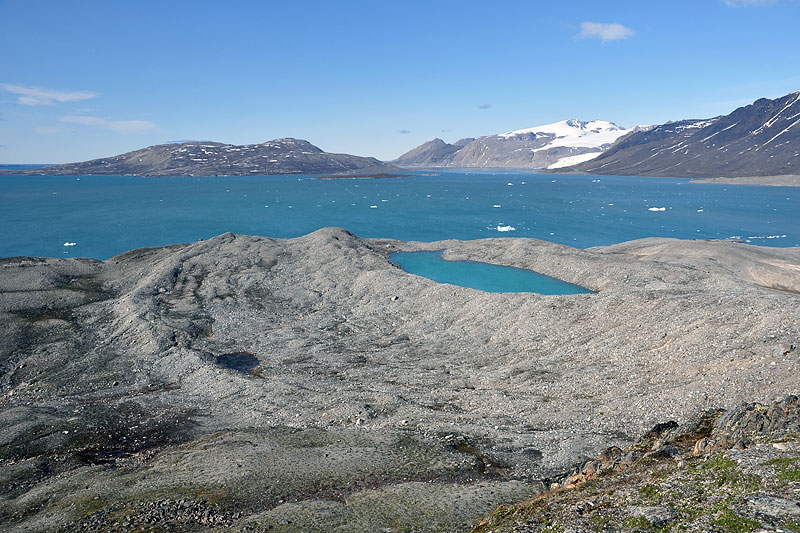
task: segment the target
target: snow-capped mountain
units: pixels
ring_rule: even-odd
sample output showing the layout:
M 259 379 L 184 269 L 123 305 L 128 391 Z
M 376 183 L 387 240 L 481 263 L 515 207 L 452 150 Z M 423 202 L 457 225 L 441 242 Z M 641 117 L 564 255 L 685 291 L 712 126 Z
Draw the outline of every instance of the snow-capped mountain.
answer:
M 399 157 L 394 163 L 405 166 L 436 167 L 545 168 L 557 168 L 587 161 L 598 156 L 614 142 L 631 131 L 611 122 L 598 120 L 584 122 L 577 119 L 571 119 L 550 124 L 516 130 L 496 135 L 481 137 L 477 139 L 463 139 L 453 144 L 448 144 L 438 138 L 428 142 Z
M 596 174 L 687 177 L 698 178 L 791 175 L 800 174 L 800 90 L 773 100 L 762 98 L 727 115 L 706 119 L 693 119 L 670 122 L 632 133 L 596 158 L 565 170 L 573 172 Z

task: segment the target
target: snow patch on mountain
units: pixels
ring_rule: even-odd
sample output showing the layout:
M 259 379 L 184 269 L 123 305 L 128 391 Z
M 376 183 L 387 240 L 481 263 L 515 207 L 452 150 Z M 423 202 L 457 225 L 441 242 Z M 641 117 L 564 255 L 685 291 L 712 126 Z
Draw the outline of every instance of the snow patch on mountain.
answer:
M 590 148 L 599 148 L 611 144 L 630 131 L 611 122 L 599 120 L 584 122 L 577 119 L 570 119 L 550 124 L 512 131 L 498 135 L 499 138 L 508 139 L 524 136 L 539 138 L 552 137 L 552 141 L 536 150 L 543 150 L 559 147 Z
M 554 169 L 566 167 L 574 165 L 588 161 L 597 157 L 603 153 L 601 150 L 596 152 L 592 152 L 571 156 L 564 157 L 547 167 L 549 169 Z

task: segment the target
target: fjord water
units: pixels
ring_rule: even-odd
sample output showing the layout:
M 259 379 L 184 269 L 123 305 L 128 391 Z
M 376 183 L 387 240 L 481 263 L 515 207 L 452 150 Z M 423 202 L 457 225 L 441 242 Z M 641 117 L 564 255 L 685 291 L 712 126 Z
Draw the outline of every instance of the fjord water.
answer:
M 452 261 L 444 259 L 441 251 L 419 251 L 415 252 L 397 252 L 390 255 L 390 259 L 405 271 L 439 282 L 468 287 L 487 292 L 529 292 L 548 295 L 584 294 L 593 292 L 582 287 L 529 270 L 472 261 Z
M 514 172 L 444 172 L 438 176 L 412 176 L 394 179 L 341 179 L 317 180 L 307 176 L 260 176 L 205 178 L 151 178 L 108 176 L 0 176 L 0 256 L 38 256 L 107 258 L 133 248 L 197 241 L 228 231 L 273 237 L 296 237 L 326 226 L 343 227 L 362 237 L 382 237 L 425 241 L 498 237 L 531 237 L 583 248 L 654 236 L 696 239 L 740 239 L 755 244 L 777 246 L 800 246 L 800 188 L 693 184 L 681 179 L 544 175 Z

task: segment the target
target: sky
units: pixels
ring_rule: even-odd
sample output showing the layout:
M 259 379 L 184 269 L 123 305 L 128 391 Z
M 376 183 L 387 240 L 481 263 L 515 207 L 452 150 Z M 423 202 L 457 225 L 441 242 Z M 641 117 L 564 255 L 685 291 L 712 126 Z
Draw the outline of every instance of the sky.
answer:
M 726 114 L 761 97 L 776 98 L 800 88 L 800 0 L 504 1 L 256 1 L 101 1 L 0 0 L 0 163 L 64 163 L 114 155 L 160 143 L 183 140 L 207 140 L 238 144 L 258 143 L 285 136 L 306 139 L 326 151 L 391 159 L 436 136 L 448 142 L 575 118 L 608 120 L 625 127 Z

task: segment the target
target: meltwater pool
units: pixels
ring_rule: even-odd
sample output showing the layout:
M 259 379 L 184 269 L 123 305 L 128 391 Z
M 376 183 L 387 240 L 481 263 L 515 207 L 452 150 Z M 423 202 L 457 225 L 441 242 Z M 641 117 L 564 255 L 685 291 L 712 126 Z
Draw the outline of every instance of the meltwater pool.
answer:
M 450 261 L 443 258 L 442 251 L 420 251 L 416 252 L 397 252 L 390 255 L 390 260 L 407 272 L 434 280 L 438 282 L 467 287 L 487 292 L 526 292 L 550 295 L 585 294 L 594 292 L 589 289 L 529 270 L 525 269 L 472 261 Z

